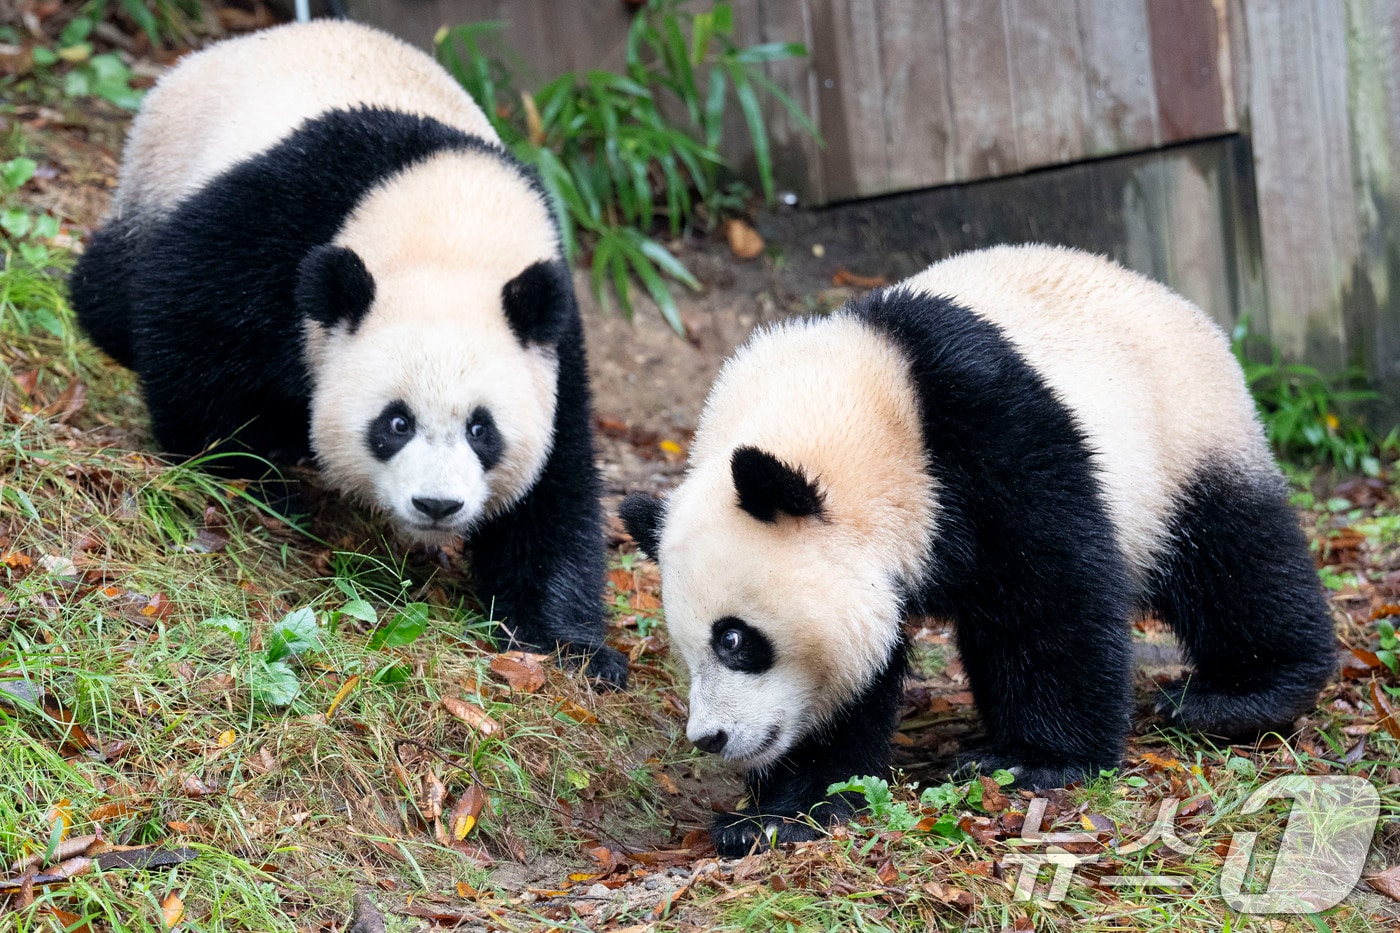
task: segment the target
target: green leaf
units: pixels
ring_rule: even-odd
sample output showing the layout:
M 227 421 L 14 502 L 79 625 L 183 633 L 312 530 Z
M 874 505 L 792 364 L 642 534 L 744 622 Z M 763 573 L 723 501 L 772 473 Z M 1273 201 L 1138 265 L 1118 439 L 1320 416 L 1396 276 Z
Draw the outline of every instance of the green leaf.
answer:
M 747 125 L 765 199 L 771 202 L 774 196 L 771 154 L 762 110 L 746 71 L 735 63 L 728 70 Z
M 292 703 L 300 693 L 300 685 L 295 671 L 284 661 L 267 662 L 257 658 L 250 672 L 250 687 L 253 698 L 257 701 L 271 706 L 284 707 Z
M 205 620 L 205 624 L 224 632 L 237 644 L 242 645 L 247 642 L 247 633 L 245 623 L 241 620 L 231 616 L 219 616 Z
M 146 0 L 122 0 L 123 9 L 146 34 L 153 46 L 161 46 L 159 26 L 155 16 L 147 6 Z
M 0 181 L 3 185 L 5 191 L 10 192 L 17 190 L 29 181 L 34 175 L 37 170 L 37 162 L 28 158 L 18 157 L 9 160 L 0 165 Z
M 341 609 L 342 614 L 372 625 L 377 624 L 377 613 L 373 605 L 364 599 L 356 598 L 346 603 Z
M 397 662 L 377 669 L 371 680 L 374 684 L 399 685 L 409 681 L 413 672 L 408 665 L 401 662 Z
M 85 16 L 78 16 L 69 21 L 60 34 L 59 41 L 60 45 L 65 47 L 78 45 L 86 40 L 92 31 L 94 24 L 92 20 Z
M 31 234 L 33 238 L 49 239 L 59 234 L 60 226 L 58 219 L 50 214 L 43 214 L 36 218 Z
M 265 654 L 265 659 L 270 663 L 280 661 L 308 650 L 317 644 L 319 631 L 314 612 L 311 608 L 305 607 L 286 614 L 273 628 Z
M 369 641 L 368 647 L 372 650 L 388 649 L 406 646 L 421 637 L 426 630 L 430 619 L 430 607 L 424 603 L 409 603 L 384 626 L 374 632 Z
M 782 43 L 777 42 L 751 45 L 742 49 L 735 53 L 734 60 L 747 64 L 760 64 L 797 58 L 805 58 L 807 54 L 806 47 L 800 43 Z
M 647 238 L 641 238 L 637 245 L 641 252 L 656 263 L 664 272 L 680 281 L 688 287 L 697 291 L 702 288 L 701 283 L 675 256 L 654 240 Z
M 17 208 L 12 208 L 0 213 L 0 228 L 17 239 L 24 238 L 30 231 L 33 221 L 32 217 L 24 210 Z
M 44 67 L 48 67 L 56 64 L 59 60 L 57 53 L 53 50 L 47 47 L 41 46 L 35 46 L 32 51 L 33 60 L 35 64 Z

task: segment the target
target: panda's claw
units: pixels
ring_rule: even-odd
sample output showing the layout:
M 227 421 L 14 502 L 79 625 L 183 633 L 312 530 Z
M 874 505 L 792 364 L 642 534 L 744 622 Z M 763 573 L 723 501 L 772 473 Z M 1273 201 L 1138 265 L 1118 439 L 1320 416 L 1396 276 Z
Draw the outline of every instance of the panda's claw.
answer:
M 741 857 L 751 852 L 774 848 L 789 843 L 811 841 L 822 837 L 825 833 L 811 822 L 801 818 L 787 818 L 775 816 L 761 816 L 751 813 L 731 812 L 717 815 L 711 830 L 711 837 L 719 855 L 723 857 Z
M 619 651 L 607 645 L 600 645 L 591 649 L 591 653 L 588 657 L 585 672 L 588 676 L 599 681 L 608 688 L 621 690 L 627 687 L 629 663 L 628 657 Z

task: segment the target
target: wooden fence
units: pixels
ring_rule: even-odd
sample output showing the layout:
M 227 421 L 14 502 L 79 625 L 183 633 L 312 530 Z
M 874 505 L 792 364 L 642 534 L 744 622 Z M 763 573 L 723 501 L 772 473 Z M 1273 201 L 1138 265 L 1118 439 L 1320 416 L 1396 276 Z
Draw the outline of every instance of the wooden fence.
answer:
M 1162 149 L 1152 176 L 1128 176 L 1120 198 L 1146 204 L 1137 238 L 1163 245 L 1146 271 L 1165 279 L 1227 320 L 1245 312 L 1289 354 L 1330 370 L 1360 363 L 1400 401 L 1400 4 L 1392 0 L 734 0 L 739 41 L 800 41 L 811 51 L 807 61 L 774 64 L 770 75 L 809 111 L 826 139 L 825 149 L 806 139 L 776 107 L 768 113 L 780 181 L 810 206 L 997 178 Z M 620 0 L 350 0 L 352 13 L 427 46 L 438 25 L 481 19 L 507 21 L 506 41 L 543 80 L 565 70 L 617 65 L 631 14 Z M 1221 163 L 1232 178 L 1200 170 L 1200 143 L 1242 137 L 1247 158 Z M 1133 264 L 1128 244 L 1109 251 Z M 747 153 L 731 151 L 741 166 Z

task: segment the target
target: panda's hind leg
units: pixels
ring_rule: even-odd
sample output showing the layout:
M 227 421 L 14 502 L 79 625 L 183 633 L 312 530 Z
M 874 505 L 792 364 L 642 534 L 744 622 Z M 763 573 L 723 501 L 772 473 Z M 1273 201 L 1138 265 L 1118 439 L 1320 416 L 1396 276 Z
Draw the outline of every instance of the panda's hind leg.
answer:
M 1295 515 L 1286 502 L 1283 484 L 1271 471 L 1252 474 L 1235 468 L 1212 466 L 1202 470 L 1183 495 L 1173 522 L 1170 542 L 1147 581 L 1145 604 L 1172 627 L 1194 671 L 1164 688 L 1157 708 L 1170 722 L 1206 733 L 1235 739 L 1286 725 L 1314 707 L 1320 690 L 1336 670 L 1334 630 L 1306 542 Z

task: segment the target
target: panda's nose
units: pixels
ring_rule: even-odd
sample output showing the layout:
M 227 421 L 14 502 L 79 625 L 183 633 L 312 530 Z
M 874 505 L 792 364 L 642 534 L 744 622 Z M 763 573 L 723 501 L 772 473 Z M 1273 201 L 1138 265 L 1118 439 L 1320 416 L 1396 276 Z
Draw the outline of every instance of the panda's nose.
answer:
M 703 751 L 714 754 L 720 753 L 727 743 L 727 733 L 723 730 L 719 730 L 695 740 L 694 744 Z
M 443 519 L 460 511 L 465 503 L 461 500 L 419 497 L 415 497 L 411 500 L 416 509 L 435 521 Z

